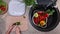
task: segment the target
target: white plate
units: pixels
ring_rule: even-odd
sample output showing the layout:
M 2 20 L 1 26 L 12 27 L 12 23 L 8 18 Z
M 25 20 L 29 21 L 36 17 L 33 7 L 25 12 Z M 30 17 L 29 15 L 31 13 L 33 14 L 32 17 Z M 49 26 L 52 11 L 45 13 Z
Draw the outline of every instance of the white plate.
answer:
M 24 14 L 25 12 L 25 3 L 20 2 L 16 0 L 11 1 L 13 0 L 11 0 L 9 3 L 8 13 L 13 16 L 20 16 Z

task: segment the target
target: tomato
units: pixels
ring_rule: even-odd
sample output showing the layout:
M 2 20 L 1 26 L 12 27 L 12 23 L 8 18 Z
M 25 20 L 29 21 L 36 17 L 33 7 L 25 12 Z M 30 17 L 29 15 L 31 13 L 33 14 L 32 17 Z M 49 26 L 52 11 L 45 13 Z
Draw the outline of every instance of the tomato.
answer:
M 48 13 L 45 13 L 42 11 L 38 12 L 36 13 L 38 13 L 38 17 L 35 17 L 34 19 L 34 23 L 37 24 L 41 21 L 43 21 L 49 16 Z
M 7 9 L 4 7 L 2 7 L 1 10 L 4 11 Z
M 43 20 L 44 20 L 48 17 L 48 13 L 43 13 L 45 12 L 42 11 L 38 12 L 38 13 L 40 21 Z
M 1 5 L 0 8 L 3 12 L 4 11 L 6 10 L 5 6 Z
M 44 13 L 41 11 L 36 13 L 40 14 L 38 15 L 42 15 Z
M 40 21 L 45 20 L 45 17 L 40 17 Z
M 34 16 L 34 20 L 33 18 L 35 24 L 38 24 L 39 20 L 39 18 L 35 18 Z
M 44 17 L 48 17 L 49 15 L 47 12 L 44 16 Z

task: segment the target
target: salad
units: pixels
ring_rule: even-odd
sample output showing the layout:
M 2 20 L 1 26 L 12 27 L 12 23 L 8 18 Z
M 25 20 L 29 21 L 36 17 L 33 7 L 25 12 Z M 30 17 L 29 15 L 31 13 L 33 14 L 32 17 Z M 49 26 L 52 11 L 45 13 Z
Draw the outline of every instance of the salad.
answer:
M 0 1 L 0 14 L 2 14 L 6 13 L 7 9 L 7 4 L 1 0 Z
M 48 18 L 50 15 L 54 15 L 52 14 L 56 11 L 55 10 L 51 10 L 49 9 L 45 11 L 37 11 L 37 12 L 33 14 L 33 21 L 35 25 L 42 27 L 46 27 L 47 25 Z

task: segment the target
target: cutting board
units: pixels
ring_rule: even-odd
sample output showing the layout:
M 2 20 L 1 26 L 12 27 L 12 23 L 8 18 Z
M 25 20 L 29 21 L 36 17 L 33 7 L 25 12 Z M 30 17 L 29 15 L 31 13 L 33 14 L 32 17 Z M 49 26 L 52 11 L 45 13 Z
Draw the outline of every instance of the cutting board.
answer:
M 7 13 L 5 14 L 1 17 L 5 20 L 6 24 L 6 32 L 10 26 L 14 23 L 17 22 L 21 22 L 21 25 L 19 26 L 21 30 L 22 31 L 26 31 L 28 28 L 28 24 L 29 20 L 28 19 L 28 15 L 26 14 L 22 16 L 17 17 L 19 16 L 12 16 Z M 25 16 L 27 18 L 22 17 Z M 13 31 L 15 31 L 14 29 Z

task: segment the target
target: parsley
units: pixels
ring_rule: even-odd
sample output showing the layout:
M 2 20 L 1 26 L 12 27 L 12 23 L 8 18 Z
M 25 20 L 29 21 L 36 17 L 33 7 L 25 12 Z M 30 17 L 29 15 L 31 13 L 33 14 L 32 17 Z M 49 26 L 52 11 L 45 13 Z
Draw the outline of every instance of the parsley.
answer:
M 35 2 L 35 0 L 24 0 L 24 1 L 27 7 L 28 6 L 33 5 Z

